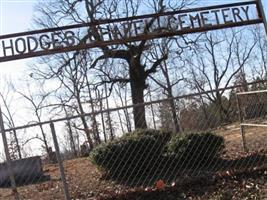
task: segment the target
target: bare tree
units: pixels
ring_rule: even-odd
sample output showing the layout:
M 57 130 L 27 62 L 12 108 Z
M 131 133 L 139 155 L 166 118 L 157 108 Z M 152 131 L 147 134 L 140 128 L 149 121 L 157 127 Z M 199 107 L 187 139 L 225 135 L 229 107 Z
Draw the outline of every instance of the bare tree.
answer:
M 254 37 L 254 40 L 257 45 L 256 44 L 257 49 L 254 52 L 254 66 L 252 66 L 253 71 L 252 71 L 256 77 L 254 77 L 254 79 L 261 78 L 259 79 L 266 80 L 267 78 L 267 46 L 266 35 L 265 31 L 260 27 L 262 26 L 255 25 L 257 26 L 253 26 L 251 31 Z
M 248 62 L 251 57 L 252 52 L 257 42 L 249 43 L 242 42 L 244 35 L 242 34 L 242 30 L 238 31 L 232 31 L 226 32 L 222 32 L 208 33 L 204 34 L 204 41 L 194 53 L 187 61 L 190 66 L 190 79 L 187 80 L 191 84 L 192 88 L 197 88 L 197 90 L 203 92 L 208 89 L 217 91 L 213 93 L 205 94 L 205 97 L 210 101 L 215 104 L 220 114 L 220 118 L 221 122 L 229 120 L 228 115 L 228 111 L 229 105 L 224 105 L 223 100 L 223 96 L 225 92 L 225 89 L 219 90 L 221 88 L 225 88 L 229 86 L 233 81 L 235 76 L 240 72 L 244 71 L 245 66 Z
M 82 123 L 83 129 L 86 135 L 90 148 L 94 148 L 94 143 L 100 143 L 100 140 L 96 122 L 95 115 L 91 115 L 92 123 L 92 129 L 88 123 L 88 119 L 85 115 L 86 111 L 85 104 L 90 104 L 92 113 L 94 113 L 94 105 L 92 101 L 91 86 L 88 80 L 86 67 L 87 63 L 86 61 L 82 62 L 80 58 L 76 57 L 70 62 L 66 62 L 70 59 L 70 55 L 68 53 L 56 56 L 59 65 L 64 65 L 64 68 L 54 69 L 54 62 L 47 65 L 49 71 L 43 72 L 36 68 L 35 72 L 35 76 L 42 76 L 44 80 L 49 80 L 53 79 L 59 82 L 60 86 L 59 90 L 67 96 L 64 102 L 65 106 L 68 102 L 75 101 L 71 103 L 72 108 L 79 114 Z
M 157 126 L 156 126 L 155 111 L 153 104 L 150 105 L 150 107 L 152 116 L 153 126 L 155 130 Z M 150 88 L 149 86 L 148 91 L 149 100 L 151 103 L 153 99 L 152 98 L 151 86 Z
M 106 115 L 107 121 L 106 119 L 107 123 L 110 137 L 110 140 L 113 140 L 115 137 L 115 135 L 112 123 L 111 114 L 109 110 L 110 109 L 109 104 L 109 99 L 107 86 L 105 83 L 104 88 L 106 100 L 106 102 L 107 114 L 106 112 L 107 117 Z
M 98 50 L 94 51 L 94 56 L 91 55 L 90 68 L 98 68 L 105 71 L 108 68 L 113 68 L 120 66 L 126 70 L 128 76 L 119 76 L 121 75 L 111 76 L 107 73 L 106 82 L 113 84 L 118 83 L 129 83 L 131 88 L 132 103 L 137 105 L 133 109 L 135 128 L 146 128 L 147 126 L 145 115 L 144 98 L 144 92 L 147 87 L 147 83 L 146 82 L 149 76 L 156 73 L 161 63 L 168 59 L 168 55 L 162 54 L 156 59 L 148 59 L 146 55 L 153 47 L 152 42 L 144 39 L 140 42 L 126 43 L 124 45 L 120 45 L 108 47 L 109 46 L 103 47 Z M 169 10 L 179 10 L 193 2 L 184 0 L 177 1 L 167 0 L 150 0 L 146 1 L 134 0 L 103 0 L 97 1 L 93 0 L 75 1 L 70 1 L 56 0 L 39 6 L 39 10 L 42 15 L 35 21 L 39 26 L 46 27 L 56 26 L 61 23 L 72 22 L 78 23 L 91 22 L 104 18 L 108 19 L 120 17 L 126 17 L 138 15 L 144 10 L 148 10 L 159 13 Z M 99 42 L 104 40 L 101 33 L 95 25 L 86 31 L 90 33 L 82 37 L 81 42 L 91 38 L 92 34 L 94 40 Z M 144 29 L 144 35 L 154 29 L 153 25 L 156 19 L 154 18 L 147 22 Z M 112 66 L 105 66 L 105 64 L 109 59 L 116 60 Z M 77 58 L 81 53 L 76 52 L 66 63 Z M 84 54 L 84 55 L 88 61 L 88 54 Z M 81 10 L 85 12 L 81 15 Z M 176 48 L 180 48 L 179 44 Z M 123 33 L 120 34 L 124 37 Z M 59 67 L 64 66 L 64 64 Z
M 47 98 L 48 98 L 50 94 L 49 92 L 44 92 L 41 88 L 38 92 L 40 93 L 37 95 L 35 95 L 32 90 L 28 82 L 27 83 L 27 87 L 23 92 L 16 90 L 16 92 L 22 96 L 26 101 L 28 101 L 31 107 L 30 109 L 35 117 L 37 122 L 39 123 L 39 127 L 41 132 L 42 137 L 41 138 L 37 136 L 31 139 L 37 139 L 38 139 L 43 142 L 45 150 L 48 156 L 50 155 L 50 153 L 48 141 L 47 136 L 44 129 L 42 123 L 41 125 L 43 114 L 44 108 L 46 104 Z M 27 142 L 31 140 L 30 138 Z
M 173 56 L 173 52 L 170 52 L 171 47 L 175 41 L 170 40 L 166 39 L 163 39 L 158 48 L 157 51 L 151 52 L 155 54 L 152 56 L 158 57 L 158 51 L 162 51 L 162 54 L 166 54 L 172 57 L 173 58 L 169 61 L 164 61 L 159 65 L 160 75 L 159 77 L 155 76 L 150 76 L 150 77 L 159 87 L 163 89 L 163 94 L 167 96 L 166 97 L 170 99 L 169 102 L 170 111 L 172 116 L 173 127 L 173 131 L 177 133 L 180 131 L 178 115 L 177 114 L 176 103 L 174 99 L 173 89 L 181 82 L 184 80 L 183 74 L 182 74 L 184 70 L 183 69 L 184 66 L 176 66 L 179 65 L 184 65 L 184 63 L 183 62 L 179 62 L 180 60 L 180 54 L 179 52 L 177 56 L 177 50 Z M 171 75 L 172 72 L 172 77 Z M 164 108 L 163 106 L 162 109 Z
M 75 157 L 79 156 L 78 155 L 78 152 L 76 148 L 73 131 L 72 129 L 71 122 L 69 119 L 67 119 L 66 124 L 68 133 L 69 133 L 70 146 L 72 151 L 73 152 Z M 65 104 L 63 99 L 61 98 L 60 97 L 61 104 L 64 111 L 66 117 L 70 117 L 70 115 L 71 117 L 70 112 L 68 112 L 67 106 Z
M 116 91 L 115 96 L 116 94 L 115 98 L 120 100 L 120 106 L 124 107 L 128 105 L 128 101 L 129 101 L 128 97 L 129 93 L 127 87 L 126 85 L 126 87 L 120 86 L 119 86 L 115 88 L 115 93 Z M 129 110 L 130 109 L 125 108 L 123 109 L 122 110 L 124 115 L 126 127 L 127 127 L 127 131 L 130 132 L 132 131 L 132 124 L 130 115 Z M 118 106 L 118 104 L 116 101 L 116 106 Z
M 5 81 L 4 85 L 6 86 L 0 94 L 0 98 L 2 102 L 4 110 L 3 115 L 7 122 L 7 126 L 10 128 L 12 128 L 16 127 L 15 123 L 14 116 L 15 113 L 11 110 L 14 97 L 14 88 L 13 84 L 9 81 L 5 80 Z M 17 156 L 14 154 L 18 154 L 18 157 L 20 160 L 22 157 L 21 148 L 17 135 L 17 131 L 13 129 L 12 133 L 14 140 L 10 141 L 10 143 L 14 143 L 13 152 L 14 150 L 13 156 L 11 157 L 16 158 Z

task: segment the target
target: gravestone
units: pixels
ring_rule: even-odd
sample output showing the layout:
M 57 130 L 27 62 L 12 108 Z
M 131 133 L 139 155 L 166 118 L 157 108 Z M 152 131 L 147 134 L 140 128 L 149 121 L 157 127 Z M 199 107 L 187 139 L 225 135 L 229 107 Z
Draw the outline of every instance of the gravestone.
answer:
M 36 157 L 33 157 L 17 160 L 12 161 L 12 166 L 13 172 L 15 179 L 17 185 L 29 184 L 34 183 L 41 181 L 48 180 L 50 176 L 45 176 L 43 172 L 42 163 L 41 158 L 38 156 L 34 156 Z M 7 167 L 7 163 L 1 163 L 0 166 L 0 185 L 1 187 L 5 187 L 10 186 L 10 180 L 8 171 Z
M 49 147 L 48 152 L 48 158 L 49 164 L 55 164 L 59 161 L 57 161 L 56 152 L 53 151 L 51 147 Z
M 83 143 L 80 147 L 80 153 L 81 157 L 85 157 L 89 156 L 90 150 L 89 146 L 85 143 L 87 142 Z

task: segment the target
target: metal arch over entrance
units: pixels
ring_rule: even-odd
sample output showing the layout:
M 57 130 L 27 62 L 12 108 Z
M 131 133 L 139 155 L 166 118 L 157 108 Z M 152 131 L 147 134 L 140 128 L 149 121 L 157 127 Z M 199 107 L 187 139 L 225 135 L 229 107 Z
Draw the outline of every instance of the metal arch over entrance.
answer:
M 236 3 L 205 7 L 169 12 L 144 15 L 115 19 L 101 20 L 93 22 L 59 27 L 4 35 L 0 36 L 0 62 L 4 62 L 9 61 L 53 54 L 80 50 L 111 45 L 125 44 L 125 43 L 173 36 L 207 31 L 254 24 L 263 23 L 265 18 L 263 11 L 261 2 L 259 1 L 252 1 Z M 80 31 L 84 35 L 78 36 L 75 30 L 84 28 L 84 31 Z M 97 41 L 94 33 L 100 33 Z

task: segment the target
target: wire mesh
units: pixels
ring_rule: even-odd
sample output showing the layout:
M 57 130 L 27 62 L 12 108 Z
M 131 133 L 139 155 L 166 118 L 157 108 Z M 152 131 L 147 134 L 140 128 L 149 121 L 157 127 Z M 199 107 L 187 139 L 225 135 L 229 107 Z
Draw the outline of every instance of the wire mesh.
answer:
M 256 124 L 267 124 L 267 93 L 266 89 L 261 91 L 257 91 L 244 93 L 239 93 L 238 96 L 239 101 L 241 110 L 240 111 L 242 117 L 242 121 L 245 123 Z
M 48 126 L 42 126 L 43 134 L 40 130 L 40 126 L 36 127 L 28 128 L 27 132 L 24 130 L 20 130 L 16 132 L 18 138 L 20 138 L 19 144 L 20 148 L 20 153 L 18 153 L 18 149 L 16 145 L 14 145 L 12 140 L 14 132 L 6 132 L 8 138 L 9 144 L 9 152 L 11 156 L 12 160 L 12 169 L 16 184 L 18 188 L 19 196 L 20 199 L 41 199 L 42 195 L 41 194 L 53 190 L 53 198 L 58 199 L 63 199 L 64 195 L 62 187 L 61 179 L 57 160 L 51 139 L 51 132 Z M 1 194 L 0 199 L 13 199 L 12 191 L 10 191 L 10 182 L 9 175 L 7 172 L 7 166 L 6 162 L 0 163 L 0 192 Z M 32 135 L 28 133 L 37 133 Z
M 122 192 L 134 188 L 146 188 L 155 187 L 155 183 L 161 180 L 168 185 L 183 185 L 191 183 L 203 178 L 209 182 L 219 177 L 262 169 L 266 169 L 267 165 L 266 152 L 266 127 L 255 127 L 243 126 L 249 152 L 244 152 L 238 116 L 238 107 L 235 95 L 231 94 L 230 90 L 226 90 L 224 99 L 211 101 L 207 97 L 205 93 L 187 95 L 176 98 L 150 102 L 138 105 L 98 111 L 92 114 L 87 114 L 86 119 L 90 129 L 77 131 L 73 126 L 72 136 L 63 137 L 62 130 L 57 129 L 56 133 L 60 148 L 60 154 L 64 161 L 64 170 L 71 198 L 78 199 L 94 198 L 99 195 Z M 42 137 L 41 133 L 31 140 L 25 136 L 21 137 L 20 134 L 28 135 L 18 127 L 18 137 L 29 143 L 21 148 L 28 153 L 23 155 L 21 160 L 18 156 L 18 150 L 13 143 L 9 145 L 10 154 L 14 154 L 12 163 L 19 162 L 19 170 L 16 180 L 20 196 L 29 199 L 49 193 L 49 198 L 60 199 L 64 198 L 62 179 L 57 162 L 50 129 L 47 122 L 43 122 L 42 125 L 48 138 L 48 148 L 46 153 L 35 149 L 37 148 L 44 149 L 41 142 L 38 138 Z M 240 109 L 243 123 L 265 123 L 266 109 L 266 92 L 240 97 Z M 134 106 L 145 107 L 145 114 L 141 113 L 139 119 L 133 116 Z M 61 123 L 67 120 L 57 120 L 56 127 L 64 127 Z M 27 128 L 27 132 L 40 128 L 40 123 L 32 128 Z M 134 129 L 136 124 L 142 127 L 147 126 L 147 130 Z M 12 141 L 12 129 L 8 129 L 9 141 Z M 92 138 L 93 148 L 89 143 L 87 133 Z M 11 189 L 0 189 L 2 195 Z M 77 139 L 72 143 L 67 142 L 72 137 Z M 71 123 L 75 119 L 67 119 Z M 78 115 L 77 123 L 81 120 Z M 49 179 L 42 179 L 43 175 Z M 76 138 L 75 134 L 81 137 Z

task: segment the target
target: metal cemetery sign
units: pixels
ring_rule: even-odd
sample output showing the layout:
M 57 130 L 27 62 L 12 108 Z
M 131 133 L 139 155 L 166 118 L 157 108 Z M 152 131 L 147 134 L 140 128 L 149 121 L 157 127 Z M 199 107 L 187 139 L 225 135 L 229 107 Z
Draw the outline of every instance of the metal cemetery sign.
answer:
M 54 28 L 33 31 L 6 35 L 0 36 L 0 62 L 53 54 L 104 46 L 122 44 L 130 42 L 173 36 L 219 29 L 261 23 L 263 22 L 261 9 L 258 2 L 252 1 L 239 3 L 227 4 L 219 6 L 213 6 L 202 8 L 196 8 L 171 12 L 153 14 L 116 19 L 102 20 L 84 24 L 79 24 Z

